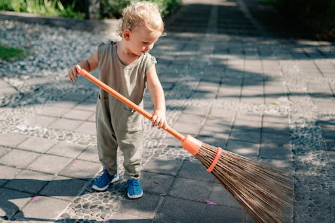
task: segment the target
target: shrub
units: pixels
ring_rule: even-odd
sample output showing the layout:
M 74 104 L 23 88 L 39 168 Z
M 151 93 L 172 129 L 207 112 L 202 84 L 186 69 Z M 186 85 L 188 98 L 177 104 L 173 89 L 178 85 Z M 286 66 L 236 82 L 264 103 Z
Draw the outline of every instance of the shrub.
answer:
M 122 16 L 122 12 L 123 8 L 130 4 L 131 0 L 102 0 L 100 1 L 101 7 L 100 5 L 101 10 L 101 14 L 102 18 L 119 18 Z M 177 9 L 179 9 L 182 3 L 181 0 L 147 0 L 149 1 L 157 3 L 162 12 L 163 17 L 167 17 L 174 13 Z
M 316 38 L 326 40 L 335 40 L 335 0 L 277 0 L 275 4 L 279 12 L 280 12 L 298 20 L 301 23 L 305 25 L 312 30 Z

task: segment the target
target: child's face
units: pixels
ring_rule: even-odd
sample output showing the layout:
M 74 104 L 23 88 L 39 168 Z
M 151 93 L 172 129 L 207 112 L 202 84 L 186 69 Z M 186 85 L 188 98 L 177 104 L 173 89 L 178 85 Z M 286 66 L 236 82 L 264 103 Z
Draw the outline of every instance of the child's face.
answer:
M 158 31 L 153 31 L 144 26 L 141 27 L 136 29 L 132 31 L 128 30 L 129 32 L 129 37 L 128 39 L 125 32 L 125 39 L 127 40 L 128 44 L 128 49 L 134 54 L 138 56 L 139 56 L 144 53 L 148 52 L 153 48 L 154 44 L 159 38 L 162 34 L 162 32 Z

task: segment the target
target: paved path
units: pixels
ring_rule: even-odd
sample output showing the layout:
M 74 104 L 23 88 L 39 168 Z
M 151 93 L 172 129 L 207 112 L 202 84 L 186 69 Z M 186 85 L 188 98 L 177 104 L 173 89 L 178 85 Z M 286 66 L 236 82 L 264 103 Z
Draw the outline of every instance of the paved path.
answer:
M 169 125 L 184 134 L 190 134 L 205 142 L 262 162 L 271 164 L 291 174 L 295 180 L 294 208 L 287 222 L 335 222 L 335 167 L 335 103 L 334 99 L 335 83 L 335 46 L 330 43 L 280 37 L 276 27 L 268 28 L 264 21 L 256 16 L 261 9 L 254 0 L 232 0 L 228 1 L 210 0 L 185 0 L 186 5 L 169 23 L 167 36 L 159 40 L 152 52 L 158 59 L 157 66 L 165 92 Z M 36 54 L 28 59 L 11 63 L 0 62 L 0 222 L 144 222 L 160 223 L 167 222 L 235 222 L 252 221 L 244 215 L 240 207 L 200 164 L 181 147 L 178 141 L 163 131 L 150 128 L 146 121 L 144 161 L 142 182 L 145 195 L 139 201 L 126 199 L 123 179 L 105 192 L 97 193 L 91 190 L 92 179 L 102 170 L 97 157 L 94 121 L 95 104 L 98 92 L 97 88 L 82 78 L 72 85 L 65 76 L 66 68 L 92 52 L 100 41 L 105 41 L 102 35 L 2 20 L 0 38 L 2 44 L 14 45 L 19 43 L 21 47 L 33 49 Z M 146 110 L 152 111 L 150 96 L 146 94 Z M 119 171 L 122 176 L 122 154 L 119 159 Z M 205 200 L 211 200 L 219 205 L 208 205 Z M 276 16 L 272 13 L 264 13 L 268 16 Z M 70 37 L 72 42 L 66 42 Z

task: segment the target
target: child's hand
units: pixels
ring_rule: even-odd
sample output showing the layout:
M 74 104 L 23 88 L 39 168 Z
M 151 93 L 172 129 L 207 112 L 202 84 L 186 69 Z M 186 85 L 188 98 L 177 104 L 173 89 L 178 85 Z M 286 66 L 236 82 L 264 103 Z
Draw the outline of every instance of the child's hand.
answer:
M 71 81 L 71 82 L 75 82 L 76 78 L 78 78 L 78 75 L 77 68 L 80 69 L 82 68 L 78 65 L 75 65 L 71 67 L 68 71 L 68 75 Z
M 165 115 L 165 111 L 161 110 L 155 110 L 152 116 L 152 127 L 155 126 L 156 126 L 160 129 L 161 128 L 166 129 L 167 127 L 167 125 Z

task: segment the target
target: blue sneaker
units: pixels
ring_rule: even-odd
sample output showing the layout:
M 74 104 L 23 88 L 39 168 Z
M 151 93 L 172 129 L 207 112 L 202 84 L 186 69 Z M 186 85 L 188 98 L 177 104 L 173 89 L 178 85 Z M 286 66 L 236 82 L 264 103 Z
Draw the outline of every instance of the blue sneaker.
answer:
M 130 178 L 127 182 L 127 191 L 128 189 L 127 195 L 130 199 L 134 199 L 142 197 L 143 193 L 143 191 L 140 183 L 139 180 L 132 178 Z
M 109 173 L 104 168 L 103 173 L 103 174 L 97 178 L 92 186 L 93 189 L 97 191 L 104 191 L 108 188 L 110 184 L 115 182 L 119 180 L 119 175 L 117 174 L 116 173 L 113 177 L 109 175 Z

